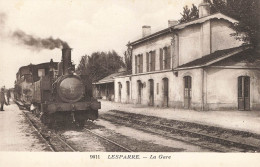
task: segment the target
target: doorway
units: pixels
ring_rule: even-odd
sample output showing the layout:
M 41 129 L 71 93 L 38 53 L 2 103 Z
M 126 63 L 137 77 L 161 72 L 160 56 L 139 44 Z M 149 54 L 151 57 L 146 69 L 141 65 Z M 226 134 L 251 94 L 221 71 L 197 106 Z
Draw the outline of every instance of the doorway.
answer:
M 127 92 L 127 103 L 129 103 L 130 99 L 130 82 L 128 81 L 126 81 L 126 85 L 127 87 L 126 92 L 127 90 L 126 94 Z
M 137 81 L 138 89 L 138 96 L 137 103 L 140 104 L 141 104 L 142 98 L 142 84 L 140 80 Z
M 250 77 L 246 76 L 242 76 L 238 77 L 238 110 L 248 110 L 246 111 L 250 110 Z
M 186 109 L 190 109 L 191 105 L 191 95 L 192 91 L 191 93 L 192 89 L 191 90 L 192 86 L 192 78 L 189 76 L 185 76 L 184 79 L 184 108 Z
M 149 89 L 150 87 L 149 92 L 149 106 L 154 106 L 154 82 L 151 78 L 149 81 Z
M 122 85 L 119 81 L 118 84 L 118 90 L 119 88 L 118 93 L 119 96 L 118 97 L 118 102 L 121 102 L 121 95 L 122 91 L 121 93 L 122 87 Z
M 163 91 L 164 89 L 163 94 L 163 107 L 168 107 L 169 99 L 169 89 L 168 78 L 164 78 L 163 81 Z

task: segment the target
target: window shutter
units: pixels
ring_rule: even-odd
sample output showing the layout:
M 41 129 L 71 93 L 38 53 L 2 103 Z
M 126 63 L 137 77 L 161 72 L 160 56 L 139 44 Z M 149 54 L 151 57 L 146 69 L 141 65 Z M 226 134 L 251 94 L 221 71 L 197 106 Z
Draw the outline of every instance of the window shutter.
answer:
M 140 55 L 140 61 L 139 59 L 140 63 L 140 70 L 139 70 L 141 74 L 143 71 L 143 54 Z
M 149 72 L 149 53 L 146 53 L 146 60 L 147 72 Z
M 160 49 L 160 70 L 163 70 L 163 49 Z
M 166 58 L 166 64 L 165 68 L 168 69 L 172 68 L 171 67 L 171 47 L 169 46 L 167 47 Z
M 153 51 L 151 55 L 152 56 L 151 59 L 151 71 L 155 71 L 155 63 L 156 51 Z
M 135 73 L 137 74 L 138 73 L 137 70 L 137 56 L 135 56 Z

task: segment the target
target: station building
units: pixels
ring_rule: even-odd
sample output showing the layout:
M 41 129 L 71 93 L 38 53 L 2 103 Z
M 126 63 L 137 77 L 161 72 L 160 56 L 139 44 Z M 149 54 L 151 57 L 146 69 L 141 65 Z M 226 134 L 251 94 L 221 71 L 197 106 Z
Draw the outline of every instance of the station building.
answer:
M 229 34 L 236 32 L 230 26 L 238 21 L 221 13 L 210 14 L 209 4 L 203 2 L 199 6 L 199 18 L 189 22 L 180 24 L 175 21 L 169 21 L 169 27 L 155 33 L 151 33 L 151 26 L 143 26 L 143 37 L 135 41 L 128 44 L 132 54 L 132 74 L 114 77 L 114 88 L 115 102 L 131 103 L 149 106 L 162 107 L 168 107 L 189 109 L 202 110 L 260 110 L 260 61 L 253 55 L 254 51 L 250 45 L 242 45 L 241 41 L 237 40 Z

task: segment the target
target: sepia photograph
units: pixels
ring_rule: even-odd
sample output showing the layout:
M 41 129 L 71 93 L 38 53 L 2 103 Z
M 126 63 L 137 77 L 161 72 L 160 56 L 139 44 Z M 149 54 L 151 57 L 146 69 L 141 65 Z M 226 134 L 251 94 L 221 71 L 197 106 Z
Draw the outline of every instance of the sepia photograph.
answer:
M 260 13 L 259 0 L 83 0 L 0 0 L 0 162 L 0 166 L 45 166 L 44 158 L 64 166 L 85 166 L 90 164 L 97 166 L 114 163 L 142 165 L 144 161 L 152 166 L 167 164 L 173 166 L 205 166 L 204 162 L 212 166 L 260 166 L 260 160 L 260 34 Z

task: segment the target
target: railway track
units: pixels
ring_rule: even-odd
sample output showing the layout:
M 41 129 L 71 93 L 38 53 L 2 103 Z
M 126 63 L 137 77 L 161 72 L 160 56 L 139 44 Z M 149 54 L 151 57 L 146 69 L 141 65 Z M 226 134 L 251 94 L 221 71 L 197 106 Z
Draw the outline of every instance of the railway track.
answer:
M 145 120 L 137 119 L 140 115 L 136 114 L 132 114 L 124 113 L 117 110 L 113 115 L 113 113 L 101 115 L 100 118 L 105 120 L 110 121 L 129 126 L 133 126 L 138 129 L 151 133 L 163 136 L 174 140 L 178 140 L 187 143 L 199 146 L 210 150 L 216 152 L 260 152 L 259 146 L 253 145 L 246 143 L 235 141 L 229 138 L 224 138 L 220 136 L 215 136 L 200 132 L 199 130 L 193 131 L 189 130 L 186 126 L 184 129 L 184 125 L 180 126 L 174 126 L 166 125 L 159 123 L 155 123 L 154 117 L 146 116 L 150 119 Z
M 37 128 L 24 112 L 23 110 L 22 112 L 23 114 L 29 123 L 37 133 L 40 137 L 42 139 L 52 152 L 55 152 L 55 150 L 53 146 L 48 142 L 49 141 L 45 139 L 47 138 L 43 136 L 43 135 Z
M 51 134 L 48 133 L 51 131 L 45 130 L 40 129 L 39 124 L 42 124 L 37 121 L 37 122 L 29 117 L 27 113 L 23 110 L 25 109 L 21 104 L 17 103 L 16 103 L 21 110 L 23 114 L 29 123 L 37 133 L 39 136 L 45 143 L 52 152 L 59 152 L 63 151 L 72 152 L 76 152 L 78 151 L 74 148 L 63 139 L 57 134 L 51 132 Z M 41 129 L 43 126 L 44 125 L 41 125 Z
M 36 130 L 39 135 L 51 149 L 51 151 L 56 152 L 66 151 L 69 152 L 76 152 L 78 151 L 74 148 L 63 139 L 57 134 L 51 132 L 51 134 L 44 132 L 42 132 L 36 124 L 34 120 L 30 119 L 30 117 L 23 111 L 22 111 L 24 115 L 33 127 Z
M 133 152 L 133 151 L 127 148 L 116 142 L 105 137 L 90 130 L 86 128 L 84 128 L 84 130 L 91 134 L 96 136 L 101 139 L 114 145 L 122 150 L 124 150 L 126 152 Z
M 43 126 L 40 122 L 40 120 L 34 120 L 38 118 L 36 118 L 32 119 L 30 115 L 23 110 L 25 109 L 21 104 L 17 103 L 18 106 L 21 110 L 23 114 L 29 123 L 37 133 L 39 136 L 45 143 L 52 152 L 68 151 L 69 152 L 77 152 L 77 150 L 70 144 L 65 140 L 58 134 L 52 132 L 51 135 L 47 132 L 43 132 L 43 130 L 41 130 L 44 125 Z M 118 149 L 119 150 L 125 152 L 131 152 L 133 151 L 129 149 L 112 140 L 105 137 L 90 130 L 86 128 L 84 128 L 84 131 L 88 132 L 88 133 L 101 139 L 117 147 Z M 54 140 L 55 140 L 55 144 L 53 144 Z M 61 144 L 63 146 L 58 146 Z

